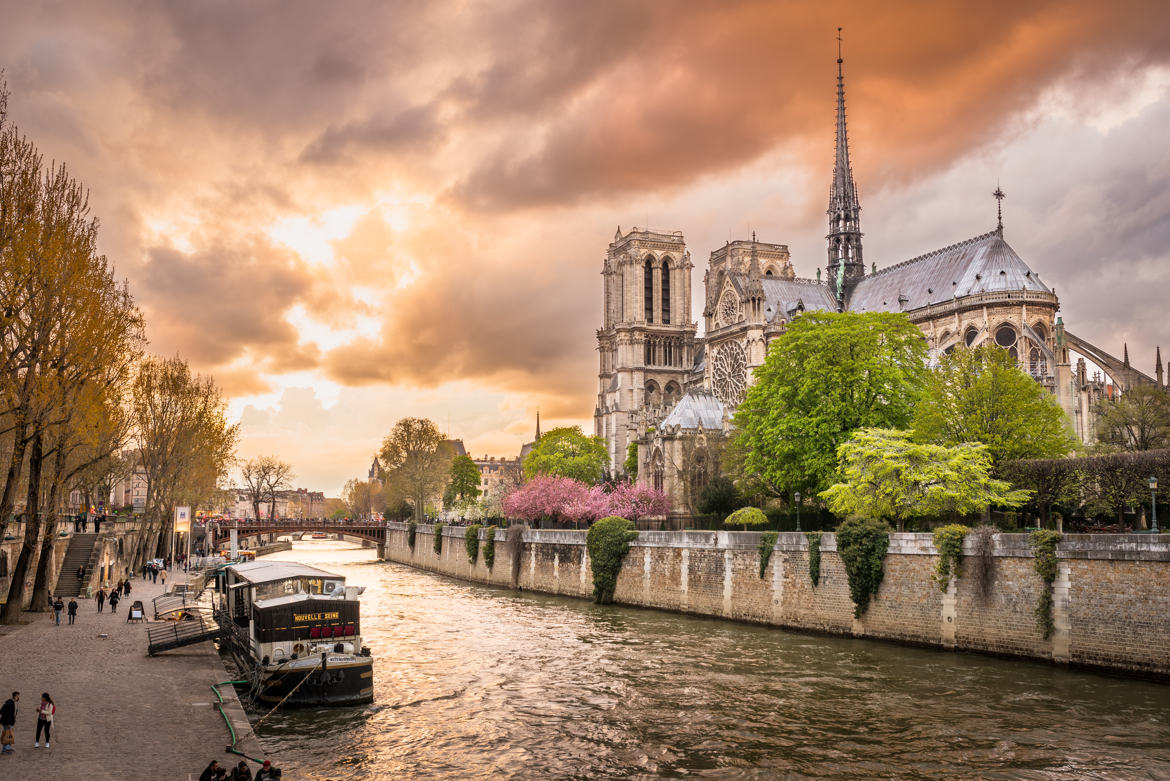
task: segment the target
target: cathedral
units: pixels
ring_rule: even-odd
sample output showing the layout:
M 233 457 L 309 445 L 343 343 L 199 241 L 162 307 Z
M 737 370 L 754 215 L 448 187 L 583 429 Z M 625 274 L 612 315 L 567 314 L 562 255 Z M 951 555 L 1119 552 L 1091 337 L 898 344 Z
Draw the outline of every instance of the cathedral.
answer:
M 692 319 L 691 256 L 681 231 L 617 230 L 605 256 L 603 324 L 597 333 L 600 368 L 594 432 L 606 441 L 612 475 L 624 474 L 626 461 L 636 453 L 638 480 L 666 491 L 673 501 L 672 515 L 692 515 L 700 490 L 719 469 L 718 458 L 732 418 L 773 338 L 783 333 L 790 320 L 805 311 L 904 312 L 924 333 L 932 360 L 960 345 L 972 347 L 991 341 L 1009 351 L 1032 376 L 1056 396 L 1082 442 L 1094 440 L 1096 404 L 1139 383 L 1164 383 L 1160 352 L 1156 358 L 1154 378 L 1131 367 L 1127 348 L 1121 360 L 1065 331 L 1056 293 L 1005 241 L 1002 213 L 994 230 L 892 265 L 866 268 L 863 253 L 859 200 L 851 168 L 846 122 L 843 61 L 839 55 L 836 100 L 836 153 L 828 203 L 827 266 L 812 279 L 796 277 L 787 246 L 752 239 L 731 241 L 711 253 L 703 279 L 703 336 Z

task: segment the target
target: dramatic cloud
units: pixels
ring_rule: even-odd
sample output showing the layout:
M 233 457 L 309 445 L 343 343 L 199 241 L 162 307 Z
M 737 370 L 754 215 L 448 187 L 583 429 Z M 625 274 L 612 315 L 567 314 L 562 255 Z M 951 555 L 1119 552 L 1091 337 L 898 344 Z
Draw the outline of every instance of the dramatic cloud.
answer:
M 752 232 L 790 246 L 798 273 L 811 277 L 824 262 L 824 208 L 832 159 L 837 26 L 842 25 L 852 150 L 862 197 L 867 258 L 884 265 L 984 232 L 994 224 L 990 189 L 1004 185 L 1009 241 L 1060 295 L 1068 329 L 1112 351 L 1127 341 L 1134 361 L 1147 370 L 1155 343 L 1170 347 L 1161 298 L 1170 285 L 1170 133 L 1170 11 L 1154 0 L 943 3 L 820 3 L 570 0 L 348 2 L 342 7 L 298 0 L 67 3 L 0 0 L 0 63 L 12 90 L 11 115 L 51 159 L 62 160 L 91 188 L 103 245 L 145 310 L 153 350 L 184 355 L 232 394 L 249 452 L 296 450 L 302 481 L 331 490 L 364 469 L 368 451 L 403 414 L 445 416 L 473 450 L 509 455 L 529 438 L 535 405 L 557 422 L 589 424 L 595 394 L 601 259 L 616 224 L 684 230 L 694 256 L 696 292 L 709 250 Z

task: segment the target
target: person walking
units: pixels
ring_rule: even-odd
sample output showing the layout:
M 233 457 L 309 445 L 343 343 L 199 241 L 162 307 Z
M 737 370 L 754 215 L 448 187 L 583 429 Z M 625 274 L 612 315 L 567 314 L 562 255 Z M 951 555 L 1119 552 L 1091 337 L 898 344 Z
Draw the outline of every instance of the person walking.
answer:
M 65 605 L 60 596 L 57 596 L 52 604 L 55 615 L 55 621 L 56 625 L 60 626 L 60 619 L 63 608 L 64 609 Z
M 109 604 L 111 609 L 111 613 L 116 613 L 116 609 L 119 599 L 120 599 L 118 590 L 116 589 L 110 592 L 109 599 Z
M 104 590 L 100 587 L 99 587 L 95 595 L 97 610 L 99 614 L 103 612 L 104 605 L 106 597 Z
M 50 748 L 50 734 L 56 708 L 48 692 L 43 693 L 41 702 L 37 709 L 38 717 L 34 748 L 39 746 L 40 737 L 43 729 L 45 737 L 45 748 Z
M 159 574 L 165 592 L 165 586 L 166 582 L 167 574 L 166 570 L 162 570 Z
M 131 585 L 129 579 L 128 579 L 123 582 L 123 596 L 128 597 L 131 592 Z
M 74 625 L 78 609 L 78 604 L 75 598 L 72 596 L 67 606 L 68 625 Z
M 0 708 L 0 753 L 7 754 L 13 753 L 15 740 L 14 733 L 14 726 L 18 708 L 17 704 L 20 698 L 19 692 L 14 691 L 11 696 Z

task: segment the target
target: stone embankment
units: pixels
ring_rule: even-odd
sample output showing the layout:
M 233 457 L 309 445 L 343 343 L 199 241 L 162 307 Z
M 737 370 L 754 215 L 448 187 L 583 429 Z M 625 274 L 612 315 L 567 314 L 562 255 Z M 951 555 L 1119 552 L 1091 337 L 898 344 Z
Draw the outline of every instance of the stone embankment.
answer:
M 162 586 L 135 579 L 130 597 L 120 602 L 116 613 L 98 613 L 93 599 L 79 599 L 79 613 L 75 625 L 68 625 L 65 615 L 58 627 L 49 613 L 27 613 L 25 625 L 0 626 L 0 702 L 14 690 L 21 692 L 14 754 L 0 757 L 0 779 L 195 779 L 213 758 L 229 768 L 242 758 L 223 750 L 231 741 L 209 685 L 229 679 L 211 642 L 147 657 L 147 630 L 157 622 L 127 623 L 127 611 L 132 601 L 140 599 L 149 607 L 152 598 L 162 593 Z M 238 748 L 251 756 L 262 757 L 262 750 L 230 685 L 220 689 L 241 742 Z M 33 747 L 40 693 L 49 692 L 57 706 L 50 749 Z
M 808 539 L 801 533 L 781 533 L 763 578 L 759 575 L 761 533 L 744 532 L 642 532 L 630 548 L 617 580 L 615 602 L 835 634 L 884 639 L 950 649 L 986 652 L 1170 678 L 1170 535 L 1066 535 L 1057 552 L 1060 567 L 1053 588 L 1054 633 L 1046 640 L 1035 613 L 1045 583 L 1035 571 L 1026 534 L 997 534 L 986 591 L 964 570 L 944 593 L 932 579 L 938 557 L 930 534 L 892 534 L 882 585 L 865 616 L 855 620 L 846 574 L 831 532 L 821 538 L 820 584 L 810 582 Z M 414 548 L 410 549 L 406 524 L 389 524 L 385 559 L 477 582 L 587 598 L 592 594 L 592 579 L 583 530 L 527 530 L 519 547 L 509 543 L 507 530 L 496 531 L 494 567 L 489 572 L 481 555 L 472 566 L 466 553 L 462 528 L 442 529 L 442 554 L 434 554 L 432 526 L 418 526 Z M 967 562 L 974 552 L 970 538 L 963 545 Z

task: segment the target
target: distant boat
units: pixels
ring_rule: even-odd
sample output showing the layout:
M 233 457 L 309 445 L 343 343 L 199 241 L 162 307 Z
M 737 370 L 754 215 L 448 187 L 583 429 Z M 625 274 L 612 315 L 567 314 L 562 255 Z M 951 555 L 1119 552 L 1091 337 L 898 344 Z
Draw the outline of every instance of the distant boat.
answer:
M 328 535 L 323 532 L 313 532 L 311 535 L 311 539 L 328 539 Z

